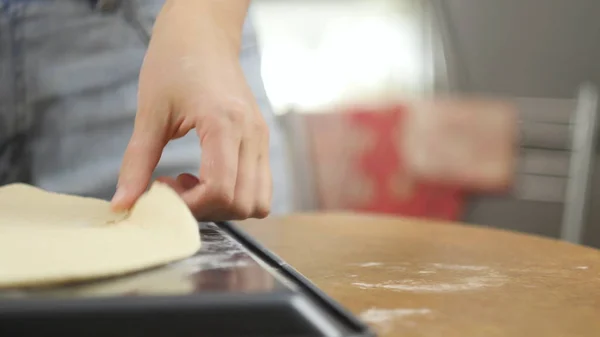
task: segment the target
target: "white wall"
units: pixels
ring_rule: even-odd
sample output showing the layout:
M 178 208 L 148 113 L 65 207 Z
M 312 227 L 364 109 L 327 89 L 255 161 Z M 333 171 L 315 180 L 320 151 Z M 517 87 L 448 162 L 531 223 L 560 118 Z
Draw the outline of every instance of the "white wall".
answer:
M 597 17 L 600 13 L 600 1 L 596 0 L 431 0 L 440 8 L 443 14 L 458 61 L 454 66 L 459 67 L 463 90 L 468 91 L 499 93 L 519 96 L 572 98 L 580 83 L 587 80 L 600 81 L 600 21 Z

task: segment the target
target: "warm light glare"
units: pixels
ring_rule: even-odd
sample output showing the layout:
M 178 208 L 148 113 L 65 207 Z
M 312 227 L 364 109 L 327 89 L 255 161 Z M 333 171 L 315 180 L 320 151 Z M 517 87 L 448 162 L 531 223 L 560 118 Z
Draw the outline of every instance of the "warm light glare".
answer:
M 388 9 L 376 8 L 370 11 L 358 10 L 349 13 L 342 3 L 338 11 L 332 11 L 328 17 L 319 12 L 319 18 L 311 28 L 303 31 L 291 18 L 287 25 L 282 24 L 283 18 L 279 17 L 270 31 L 268 22 L 262 22 L 261 40 L 263 59 L 262 72 L 267 92 L 276 112 L 285 113 L 292 107 L 303 111 L 317 111 L 333 104 L 348 103 L 359 103 L 375 99 L 384 99 L 407 92 L 418 91 L 423 80 L 423 68 L 422 55 L 418 15 L 401 15 Z M 311 11 L 303 11 L 305 23 L 310 21 Z M 288 34 L 283 30 L 289 30 Z

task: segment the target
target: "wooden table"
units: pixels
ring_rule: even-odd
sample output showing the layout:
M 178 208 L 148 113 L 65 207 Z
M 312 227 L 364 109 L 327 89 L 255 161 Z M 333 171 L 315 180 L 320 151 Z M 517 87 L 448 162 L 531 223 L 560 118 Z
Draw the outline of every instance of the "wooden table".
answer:
M 449 223 L 437 223 L 411 219 L 350 214 L 306 214 L 260 220 L 250 220 L 239 223 L 245 230 L 301 272 L 331 296 L 371 325 L 383 336 L 444 336 L 448 337 L 495 336 L 542 336 L 547 337 L 600 336 L 600 251 L 553 240 L 509 232 Z

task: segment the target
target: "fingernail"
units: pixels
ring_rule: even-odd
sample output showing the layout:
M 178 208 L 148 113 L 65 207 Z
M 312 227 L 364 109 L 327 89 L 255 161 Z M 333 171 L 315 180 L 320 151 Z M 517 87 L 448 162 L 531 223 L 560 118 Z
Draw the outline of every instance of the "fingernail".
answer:
M 112 199 L 111 203 L 113 207 L 115 210 L 119 210 L 123 209 L 123 203 L 127 195 L 126 190 L 124 187 L 118 187 Z

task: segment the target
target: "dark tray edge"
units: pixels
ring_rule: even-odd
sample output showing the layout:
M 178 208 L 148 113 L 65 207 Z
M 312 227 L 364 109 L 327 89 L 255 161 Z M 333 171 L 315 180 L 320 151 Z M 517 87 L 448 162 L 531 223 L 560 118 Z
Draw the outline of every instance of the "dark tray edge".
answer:
M 216 223 L 219 227 L 226 231 L 240 243 L 253 253 L 275 268 L 279 269 L 284 275 L 297 282 L 298 286 L 304 290 L 308 296 L 323 306 L 326 311 L 334 317 L 350 327 L 358 333 L 347 337 L 377 337 L 376 333 L 367 325 L 354 316 L 355 315 L 346 309 L 340 304 L 325 293 L 298 271 L 245 232 L 239 226 L 232 222 L 225 221 Z

